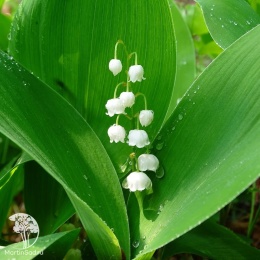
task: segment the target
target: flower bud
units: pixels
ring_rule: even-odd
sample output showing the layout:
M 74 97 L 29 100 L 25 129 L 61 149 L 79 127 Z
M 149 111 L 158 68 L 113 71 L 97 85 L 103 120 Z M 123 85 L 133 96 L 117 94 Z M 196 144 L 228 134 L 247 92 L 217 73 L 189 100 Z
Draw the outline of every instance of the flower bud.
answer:
M 143 154 L 138 157 L 138 166 L 139 170 L 143 171 L 147 171 L 148 170 L 156 172 L 156 171 L 159 167 L 159 161 L 156 156 L 155 156 L 151 154 Z
M 119 97 L 119 98 L 123 103 L 124 107 L 132 107 L 132 106 L 135 102 L 135 95 L 131 92 L 122 92 Z
M 122 70 L 122 64 L 120 60 L 116 59 L 112 59 L 111 61 L 110 59 L 109 65 L 109 69 L 113 74 L 115 76 L 121 72 Z
M 134 66 L 130 66 L 128 73 L 129 77 L 130 77 L 130 81 L 134 83 L 137 81 L 141 82 L 141 81 L 146 79 L 143 77 L 144 71 L 143 67 L 140 65 L 132 65 Z
M 146 127 L 146 126 L 150 125 L 153 120 L 154 116 L 154 114 L 152 110 L 142 110 L 139 115 L 139 120 L 141 124 L 141 125 Z
M 123 188 L 129 189 L 131 192 L 140 191 L 144 191 L 142 190 L 147 189 L 151 188 L 152 184 L 151 180 L 150 179 L 145 173 L 141 172 L 133 172 L 128 175 L 128 176 L 123 182 L 122 184 Z
M 139 148 L 143 148 L 145 146 L 150 144 L 149 139 L 147 133 L 143 130 L 130 130 L 128 137 L 129 141 L 128 142 L 129 146 L 137 146 Z
M 114 142 L 116 143 L 120 142 L 119 141 L 123 143 L 125 142 L 124 140 L 126 135 L 126 131 L 125 130 L 122 126 L 118 125 L 115 125 L 115 124 L 109 128 L 108 131 L 108 135 L 110 139 L 110 143 Z
M 124 111 L 125 108 L 122 101 L 118 98 L 116 98 L 108 100 L 105 106 L 108 111 L 109 112 L 105 113 L 111 117 L 115 114 L 122 114 L 126 113 Z

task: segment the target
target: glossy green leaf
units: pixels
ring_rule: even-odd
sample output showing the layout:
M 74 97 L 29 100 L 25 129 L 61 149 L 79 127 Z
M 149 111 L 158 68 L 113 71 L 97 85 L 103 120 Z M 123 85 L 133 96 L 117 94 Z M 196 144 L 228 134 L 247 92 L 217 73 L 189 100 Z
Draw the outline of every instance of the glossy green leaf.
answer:
M 8 47 L 8 36 L 11 24 L 11 21 L 9 17 L 7 17 L 0 12 L 0 49 L 4 50 L 6 51 Z M 0 10 L 1 12 L 1 7 Z
M 69 249 L 79 233 L 79 229 L 74 229 L 76 230 L 65 232 L 57 233 L 42 237 L 39 237 L 35 243 L 30 247 L 25 250 L 17 250 L 19 243 L 12 244 L 0 249 L 0 256 L 1 260 L 8 260 L 13 258 L 21 260 L 29 260 L 37 258 L 42 259 L 63 259 L 66 253 Z
M 129 246 L 128 242 L 129 236 L 127 219 L 124 201 L 120 184 L 112 164 L 102 145 L 93 131 L 83 119 L 67 102 L 51 89 L 21 67 L 4 53 L 0 52 L 0 131 L 20 146 L 64 187 L 78 213 L 99 258 L 115 255 L 120 258 L 121 252 L 117 236 L 124 251 L 128 255 Z M 113 215 L 117 211 L 117 218 Z M 113 233 L 110 228 L 115 229 Z
M 41 235 L 43 236 L 54 232 L 74 214 L 75 210 L 72 205 L 66 193 L 61 185 L 53 178 L 40 166 L 35 162 L 30 162 L 25 165 L 24 194 L 24 200 L 26 209 L 26 213 L 34 217 L 38 224 L 41 229 Z
M 153 194 L 145 197 L 144 202 L 144 211 L 140 213 L 140 219 L 135 219 L 131 224 L 132 237 L 139 240 L 139 246 L 133 249 L 137 255 L 140 251 L 144 254 L 162 246 L 170 242 L 199 224 L 208 218 L 233 199 L 259 177 L 260 169 L 260 91 L 259 87 L 260 81 L 260 45 L 255 44 L 260 36 L 260 27 L 259 25 L 224 51 L 201 75 L 194 83 L 179 104 L 159 135 L 154 145 L 157 149 L 156 153 L 165 171 L 164 177 L 160 179 L 153 178 Z M 131 214 L 136 216 L 139 212 L 133 212 L 137 207 L 133 198 L 128 210 Z
M 260 23 L 260 18 L 245 0 L 196 0 L 201 6 L 206 23 L 211 34 L 216 43 L 224 49 L 226 48 L 244 34 L 253 28 Z
M 108 63 L 114 56 L 114 45 L 120 39 L 124 41 L 129 52 L 138 52 L 138 63 L 144 66 L 144 76 L 146 80 L 132 84 L 134 91 L 145 93 L 148 104 L 148 109 L 154 110 L 155 118 L 152 126 L 147 128 L 150 139 L 154 138 L 164 120 L 173 89 L 176 68 L 174 31 L 172 25 L 172 18 L 167 0 L 152 0 L 148 1 L 132 0 L 115 0 L 111 5 L 105 0 L 94 1 L 88 0 L 66 1 L 65 5 L 63 0 L 23 0 L 15 18 L 11 31 L 10 52 L 15 58 L 47 84 L 60 93 L 78 110 L 95 131 L 110 155 L 118 173 L 125 170 L 125 164 L 132 150 L 127 144 L 110 144 L 107 134 L 107 129 L 116 121 L 115 117 L 111 118 L 106 115 L 105 103 L 113 97 L 114 89 L 118 82 L 126 81 L 126 76 L 123 72 L 115 78 L 108 69 Z M 123 71 L 127 70 L 125 54 L 120 44 L 118 56 L 123 62 Z M 134 114 L 144 108 L 144 102 L 140 96 L 136 103 Z M 121 116 L 120 121 L 127 130 L 131 129 L 133 123 Z M 123 86 L 118 92 L 124 91 Z M 131 65 L 135 62 L 133 58 Z
M 211 221 L 207 221 L 166 246 L 164 249 L 164 255 L 162 259 L 169 259 L 170 256 L 181 253 L 189 253 L 198 255 L 212 259 L 226 259 L 228 256 L 228 259 L 256 259 L 260 258 L 260 251 L 244 242 L 242 239 L 226 228 L 215 223 Z
M 176 71 L 174 87 L 171 100 L 167 110 L 165 121 L 170 116 L 177 104 L 192 83 L 195 77 L 195 52 L 192 38 L 190 32 L 177 7 L 173 0 L 169 0 L 169 3 L 171 10 L 174 27 L 176 42 L 176 65 L 177 71 Z

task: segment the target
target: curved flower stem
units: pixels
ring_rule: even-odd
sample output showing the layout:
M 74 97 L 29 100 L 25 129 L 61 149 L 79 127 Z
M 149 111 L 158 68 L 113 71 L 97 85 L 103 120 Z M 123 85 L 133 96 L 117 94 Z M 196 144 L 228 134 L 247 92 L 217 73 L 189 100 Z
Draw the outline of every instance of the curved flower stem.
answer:
M 135 96 L 137 98 L 139 96 L 143 96 L 144 100 L 145 108 L 146 111 L 147 109 L 147 101 L 145 95 L 142 93 L 138 92 Z
M 138 59 L 137 52 L 134 52 L 130 54 L 128 59 L 130 60 L 133 55 L 135 55 L 135 65 L 138 65 Z
M 114 54 L 114 58 L 117 59 L 117 48 L 119 44 L 122 44 L 125 48 L 126 49 L 124 42 L 122 40 L 118 40 L 115 46 Z
M 114 93 L 114 98 L 116 98 L 117 91 L 118 87 L 126 83 L 124 82 L 119 83 L 115 88 Z
M 119 114 L 116 119 L 116 125 L 118 125 L 120 114 Z

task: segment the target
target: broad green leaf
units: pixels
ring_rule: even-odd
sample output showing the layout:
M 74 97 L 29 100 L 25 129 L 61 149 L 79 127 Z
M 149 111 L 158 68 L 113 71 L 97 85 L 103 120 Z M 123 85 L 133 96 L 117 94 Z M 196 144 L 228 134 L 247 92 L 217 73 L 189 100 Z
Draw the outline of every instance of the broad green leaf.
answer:
M 137 208 L 135 198 L 131 203 L 129 209 L 132 236 L 140 242 L 138 248 L 133 248 L 136 254 L 142 250 L 143 254 L 154 250 L 166 244 L 180 236 L 207 219 L 249 186 L 260 174 L 260 91 L 259 87 L 260 81 L 260 45 L 255 44 L 260 36 L 260 26 L 257 26 L 224 51 L 201 75 L 193 84 L 179 104 L 159 135 L 154 145 L 157 149 L 156 153 L 166 173 L 162 179 L 153 178 L 153 194 L 148 196 L 144 200 L 144 210 L 140 214 L 140 219 L 132 220 L 133 216 L 139 214 L 133 210 Z
M 192 38 L 189 29 L 183 19 L 176 5 L 173 0 L 168 0 L 171 10 L 174 27 L 176 42 L 176 65 L 177 69 L 175 77 L 174 89 L 170 103 L 168 107 L 168 110 L 166 114 L 165 121 L 170 116 L 177 104 L 192 83 L 195 77 L 195 52 Z
M 181 253 L 189 253 L 198 255 L 212 259 L 226 259 L 228 256 L 228 259 L 260 259 L 260 251 L 253 247 L 245 243 L 242 239 L 226 228 L 217 224 L 212 221 L 207 221 L 179 238 L 173 242 L 168 244 L 164 249 L 164 254 L 163 259 L 169 259 L 170 256 Z
M 113 97 L 114 89 L 119 82 L 126 81 L 126 74 L 123 72 L 115 78 L 108 69 L 108 63 L 114 56 L 114 45 L 120 39 L 124 41 L 129 52 L 138 52 L 138 63 L 143 65 L 146 80 L 131 85 L 136 93 L 140 91 L 146 95 L 149 109 L 154 110 L 155 118 L 152 126 L 146 129 L 151 140 L 155 137 L 165 117 L 173 89 L 176 68 L 174 31 L 172 25 L 172 18 L 167 0 L 152 0 L 148 1 L 132 0 L 115 0 L 112 4 L 105 0 L 94 1 L 88 0 L 66 1 L 65 5 L 63 0 L 23 0 L 13 23 L 10 44 L 10 53 L 22 64 L 50 86 L 64 96 L 82 115 L 94 130 L 107 150 L 118 172 L 124 171 L 125 164 L 132 150 L 127 144 L 110 144 L 107 134 L 107 129 L 115 123 L 115 117 L 111 118 L 106 115 L 105 103 Z M 123 62 L 123 71 L 127 70 L 125 54 L 120 44 L 118 56 Z M 120 116 L 120 123 L 129 131 L 134 123 Z M 134 114 L 144 108 L 144 101 L 139 97 L 134 108 Z M 118 93 L 125 91 L 122 86 Z M 133 58 L 131 65 L 135 62 Z
M 1 13 L 1 4 L 0 7 L 0 49 L 1 49 L 6 51 L 8 47 L 8 37 L 9 29 L 10 31 L 11 22 L 10 18 L 6 16 Z
M 64 187 L 78 213 L 99 258 L 115 255 L 120 258 L 121 252 L 116 235 L 127 257 L 129 250 L 128 238 L 129 240 L 127 217 L 121 187 L 112 164 L 105 150 L 94 132 L 84 120 L 67 102 L 51 89 L 21 67 L 4 53 L 0 52 L 0 131 L 15 142 L 33 158 Z M 115 219 L 114 212 L 118 212 Z
M 54 232 L 76 212 L 72 205 L 66 193 L 61 185 L 53 178 L 41 167 L 35 162 L 30 162 L 25 165 L 24 194 L 24 200 L 27 213 L 34 217 L 41 229 L 41 236 L 46 235 Z
M 226 48 L 244 34 L 253 28 L 260 23 L 260 18 L 245 0 L 196 0 L 200 5 L 202 9 L 209 31 L 217 44 L 224 49 Z
M 12 244 L 0 249 L 0 256 L 1 260 L 6 260 L 15 258 L 21 260 L 29 260 L 37 258 L 42 259 L 63 259 L 66 253 L 69 249 L 79 233 L 79 229 L 74 229 L 76 230 L 71 231 L 52 234 L 47 236 L 39 237 L 35 243 L 30 247 L 25 250 L 17 250 L 19 243 Z

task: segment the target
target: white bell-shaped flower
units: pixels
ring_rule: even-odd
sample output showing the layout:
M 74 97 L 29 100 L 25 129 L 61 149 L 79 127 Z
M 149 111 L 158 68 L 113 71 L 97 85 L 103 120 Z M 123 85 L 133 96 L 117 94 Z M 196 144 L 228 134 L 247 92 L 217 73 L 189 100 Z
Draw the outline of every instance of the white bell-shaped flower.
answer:
M 122 64 L 120 60 L 116 59 L 112 59 L 111 61 L 110 59 L 109 65 L 109 69 L 113 74 L 115 76 L 121 72 L 122 70 Z
M 131 92 L 122 92 L 119 97 L 119 99 L 124 103 L 122 104 L 126 107 L 132 107 L 132 106 L 135 102 L 135 95 Z
M 120 142 L 124 143 L 125 141 L 126 133 L 125 129 L 121 126 L 119 125 L 115 125 L 115 124 L 111 126 L 108 130 L 108 135 L 110 139 L 110 143 L 114 142 L 116 143 Z
M 132 65 L 134 66 L 130 66 L 128 73 L 129 77 L 130 77 L 130 81 L 134 83 L 137 81 L 141 82 L 141 81 L 146 79 L 143 77 L 144 73 L 144 70 L 142 66 L 140 65 Z
M 128 176 L 123 182 L 122 184 L 123 188 L 129 189 L 131 192 L 140 191 L 144 191 L 142 190 L 147 189 L 151 188 L 152 184 L 151 180 L 150 179 L 145 173 L 141 172 L 133 172 L 128 175 Z
M 125 108 L 122 101 L 118 98 L 116 98 L 108 100 L 105 106 L 108 111 L 109 112 L 105 113 L 111 117 L 115 115 L 113 114 L 125 114 L 124 110 Z
M 130 130 L 128 137 L 129 140 L 128 141 L 129 146 L 137 146 L 139 148 L 143 148 L 145 146 L 150 144 L 148 136 L 145 130 L 140 130 L 134 129 L 136 130 Z
M 139 120 L 141 124 L 141 125 L 146 127 L 146 126 L 150 125 L 153 120 L 154 116 L 154 112 L 151 110 L 142 110 L 139 115 Z
M 147 170 L 156 172 L 156 171 L 159 167 L 159 161 L 156 156 L 155 156 L 151 154 L 143 154 L 138 157 L 138 166 L 139 170 L 143 171 L 147 171 Z

